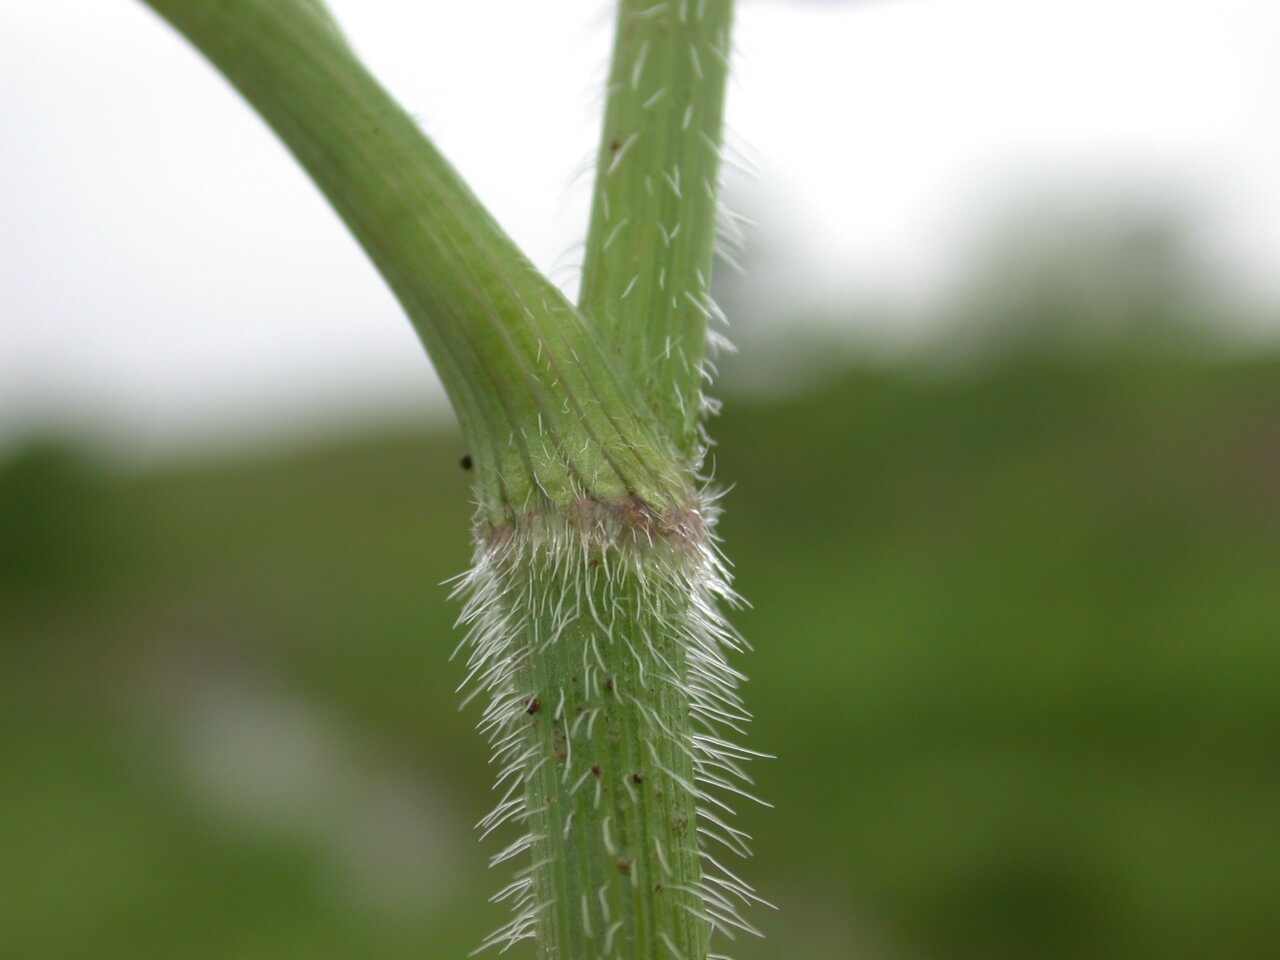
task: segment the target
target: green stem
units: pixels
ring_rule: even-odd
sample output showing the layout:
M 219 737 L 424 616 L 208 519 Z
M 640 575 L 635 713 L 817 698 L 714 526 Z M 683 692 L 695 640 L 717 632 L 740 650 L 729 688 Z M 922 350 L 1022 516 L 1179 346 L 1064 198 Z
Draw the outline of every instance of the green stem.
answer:
M 537 937 L 542 959 L 704 960 L 713 930 L 749 929 L 732 905 L 755 898 L 748 886 L 718 866 L 702 839 L 744 852 L 741 836 L 722 820 L 727 808 L 705 786 L 732 786 L 746 752 L 725 743 L 714 730 L 744 721 L 725 653 L 737 639 L 715 611 L 729 587 L 712 545 L 712 515 L 697 493 L 698 427 L 730 5 L 726 0 L 670 0 L 665 5 L 623 1 L 582 301 L 590 323 L 524 258 L 417 127 L 358 62 L 319 0 L 145 0 L 201 50 L 268 122 L 336 209 L 388 282 L 418 330 L 457 411 L 477 469 L 476 562 L 464 585 L 474 690 L 490 697 L 484 720 L 508 792 L 486 825 L 522 822 L 527 832 L 507 853 L 531 858 L 506 892 L 517 902 L 516 918 L 493 942 Z
M 515 902 L 516 917 L 490 939 L 494 946 L 536 937 L 543 959 L 704 960 L 713 930 L 754 932 L 734 905 L 756 899 L 750 888 L 706 853 L 703 843 L 720 843 L 745 857 L 744 836 L 724 821 L 729 808 L 707 786 L 727 786 L 731 794 L 747 751 L 729 745 L 716 733 L 719 723 L 744 721 L 734 673 L 724 658 L 737 640 L 713 609 L 729 593 L 723 570 L 707 542 L 707 517 L 692 512 L 644 535 L 618 516 L 598 511 L 575 522 L 551 516 L 481 546 L 467 584 L 471 676 L 490 699 L 482 726 L 491 736 L 503 799 L 483 825 L 493 829 L 509 820 L 525 825 L 525 834 L 498 857 L 529 851 L 533 861 L 503 893 Z
M 266 120 L 327 197 L 388 282 L 417 329 L 441 377 L 472 449 L 483 519 L 490 525 L 499 525 L 540 504 L 563 506 L 580 497 L 640 502 L 659 510 L 688 500 L 688 484 L 628 378 L 618 374 L 599 336 L 518 250 L 413 121 L 363 68 L 318 0 L 146 0 L 210 60 Z
M 619 5 L 616 36 L 580 302 L 585 314 L 614 332 L 613 346 L 626 368 L 639 371 L 644 396 L 683 455 L 691 459 L 698 455 L 704 357 L 708 321 L 716 311 L 710 299 L 724 105 L 728 71 L 733 0 L 623 0 Z

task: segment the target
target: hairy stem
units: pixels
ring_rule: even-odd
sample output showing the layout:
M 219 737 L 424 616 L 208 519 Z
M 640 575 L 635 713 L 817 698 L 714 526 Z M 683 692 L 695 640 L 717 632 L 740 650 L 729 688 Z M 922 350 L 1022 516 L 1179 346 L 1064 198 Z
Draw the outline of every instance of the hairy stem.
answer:
M 699 451 L 703 372 L 709 320 L 718 316 L 709 291 L 715 241 L 718 183 L 733 0 L 623 0 L 619 4 L 616 35 L 580 302 L 585 314 L 613 332 L 612 346 L 627 369 L 639 371 L 644 395 L 683 455 L 695 459 Z
M 501 801 L 482 825 L 489 831 L 509 821 L 523 825 L 524 833 L 494 859 L 496 863 L 527 851 L 533 860 L 500 895 L 514 900 L 516 917 L 490 939 L 496 945 L 536 937 L 542 958 L 704 959 L 713 930 L 755 932 L 737 909 L 756 898 L 751 888 L 720 863 L 731 854 L 746 856 L 745 836 L 727 823 L 730 805 L 711 788 L 746 797 L 740 763 L 750 752 L 729 744 L 718 730 L 747 722 L 726 657 L 740 642 L 716 611 L 717 601 L 731 597 L 725 573 L 708 537 L 713 515 L 707 507 L 671 515 L 641 531 L 624 518 L 586 505 L 578 518 L 540 517 L 479 546 L 473 571 L 465 582 L 470 674 L 490 700 L 482 725 L 493 743 Z
M 746 722 L 727 655 L 739 643 L 716 609 L 731 593 L 712 538 L 714 512 L 697 489 L 701 397 L 720 134 L 731 5 L 728 0 L 623 1 L 580 312 L 531 266 L 427 139 L 357 60 L 319 0 L 145 0 L 202 51 L 266 120 L 333 205 L 396 294 L 427 347 L 461 421 L 477 470 L 476 565 L 463 581 L 472 691 L 488 697 L 482 726 L 492 739 L 502 798 L 483 828 L 521 823 L 525 833 L 494 859 L 524 863 L 502 896 L 516 902 L 516 916 L 490 943 L 537 938 L 542 959 L 704 960 L 715 931 L 751 930 L 734 906 L 756 899 L 749 886 L 723 867 L 716 844 L 745 856 L 744 837 L 725 821 L 731 805 L 710 787 L 741 795 L 743 750 L 716 732 Z

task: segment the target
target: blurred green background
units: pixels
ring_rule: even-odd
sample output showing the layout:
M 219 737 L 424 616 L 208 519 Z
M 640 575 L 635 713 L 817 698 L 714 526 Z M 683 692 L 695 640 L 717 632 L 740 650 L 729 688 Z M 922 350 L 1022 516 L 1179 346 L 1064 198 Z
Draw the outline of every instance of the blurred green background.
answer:
M 774 809 L 742 812 L 758 856 L 740 870 L 781 910 L 752 915 L 769 939 L 732 945 L 734 957 L 1010 959 L 1273 958 L 1280 938 L 1280 355 L 1211 335 L 1237 307 L 1197 285 L 1164 232 L 1146 229 L 1057 238 L 1037 259 L 1015 241 L 947 307 L 941 334 L 875 363 L 814 333 L 754 352 L 727 363 L 725 414 L 714 423 L 716 480 L 730 489 L 721 530 L 750 608 L 734 618 L 757 649 L 744 660 L 754 748 L 778 755 L 752 770 Z M 33 438 L 0 464 L 0 954 L 5 960 L 463 957 L 506 912 L 485 899 L 501 885 L 471 827 L 492 802 L 476 710 L 458 711 L 453 605 L 439 583 L 467 567 L 468 491 L 457 433 L 427 426 L 143 467 L 102 458 L 72 438 Z M 752 365 L 795 372 L 762 391 Z

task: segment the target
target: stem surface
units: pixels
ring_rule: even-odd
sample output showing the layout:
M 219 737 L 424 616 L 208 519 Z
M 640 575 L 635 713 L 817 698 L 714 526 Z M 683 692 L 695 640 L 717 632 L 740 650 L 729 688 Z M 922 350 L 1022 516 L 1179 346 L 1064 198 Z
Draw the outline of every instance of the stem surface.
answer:
M 689 485 L 629 377 L 621 375 L 602 345 L 602 338 L 520 252 L 412 120 L 363 68 L 318 0 L 146 0 L 210 60 L 265 119 L 324 193 L 388 282 L 417 329 L 441 377 L 471 447 L 483 522 L 494 527 L 539 504 L 562 508 L 581 496 L 662 509 L 687 502 Z
M 587 316 L 612 332 L 612 348 L 626 369 L 638 371 L 645 398 L 684 457 L 697 459 L 701 447 L 699 427 L 703 409 L 702 386 L 709 319 L 722 319 L 709 294 L 715 241 L 723 119 L 729 62 L 733 0 L 622 0 L 618 7 L 617 26 L 580 302 Z
M 542 958 L 704 959 L 712 930 L 754 932 L 734 905 L 757 899 L 751 889 L 705 849 L 709 841 L 746 857 L 745 835 L 726 822 L 729 805 L 707 791 L 711 786 L 746 795 L 733 781 L 746 779 L 739 764 L 750 752 L 728 744 L 717 731 L 724 723 L 735 728 L 747 720 L 735 690 L 739 676 L 727 663 L 726 651 L 740 649 L 739 640 L 716 611 L 717 602 L 732 598 L 724 570 L 710 544 L 708 528 L 715 517 L 706 510 L 674 516 L 665 525 L 640 531 L 625 518 L 591 509 L 572 522 L 550 516 L 479 546 L 474 568 L 460 589 L 466 592 L 470 679 L 490 700 L 481 725 L 493 742 L 501 801 L 481 825 L 488 831 L 508 821 L 523 824 L 525 833 L 495 858 L 495 863 L 528 851 L 533 861 L 500 896 L 514 901 L 516 917 L 488 941 L 496 945 L 536 937 Z

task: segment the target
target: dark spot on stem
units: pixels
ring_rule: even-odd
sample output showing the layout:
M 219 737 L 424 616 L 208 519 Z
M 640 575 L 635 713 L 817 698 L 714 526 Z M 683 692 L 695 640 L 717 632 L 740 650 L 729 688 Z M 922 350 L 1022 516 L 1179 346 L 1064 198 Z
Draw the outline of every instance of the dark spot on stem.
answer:
M 526 712 L 530 715 L 537 714 L 540 710 L 540 701 L 536 696 L 535 698 L 530 699 L 526 707 Z
M 594 765 L 591 770 L 592 774 L 597 778 L 600 778 L 602 774 L 601 771 L 601 767 L 598 765 Z
M 640 772 L 636 772 L 632 774 L 632 779 L 635 784 L 639 784 L 643 783 L 645 779 L 645 775 Z
M 464 454 L 460 461 L 461 468 L 465 471 L 470 471 L 473 467 L 473 461 L 470 454 Z
M 633 858 L 628 857 L 617 860 L 617 867 L 620 872 L 624 874 L 628 874 L 634 861 Z

